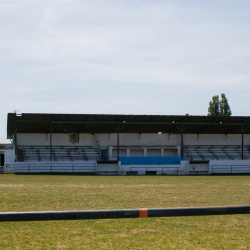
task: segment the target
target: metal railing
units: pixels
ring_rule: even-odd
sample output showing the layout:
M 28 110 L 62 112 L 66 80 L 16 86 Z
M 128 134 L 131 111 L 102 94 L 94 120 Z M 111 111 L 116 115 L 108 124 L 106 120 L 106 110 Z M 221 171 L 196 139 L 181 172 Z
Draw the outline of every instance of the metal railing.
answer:
M 86 161 L 95 160 L 95 161 L 99 160 L 99 156 L 87 156 L 89 157 L 84 156 L 80 156 L 74 157 L 73 155 L 70 159 L 70 157 L 66 155 L 64 156 L 60 156 L 52 157 L 52 162 L 57 162 L 74 161 Z M 40 161 L 39 161 L 37 156 L 27 156 L 25 157 L 25 161 L 21 161 L 24 162 L 45 162 L 50 161 L 50 156 L 48 155 L 46 156 L 40 156 Z
M 193 159 L 193 158 L 192 154 L 186 145 L 182 142 L 182 145 L 183 153 L 186 154 L 187 159 L 190 161 L 194 160 Z
M 250 173 L 250 165 L 242 165 L 236 164 L 238 165 L 212 165 L 212 173 L 223 173 L 221 174 L 226 173 L 224 174 L 229 173 L 231 174 L 236 173 Z
M 95 171 L 95 162 L 90 162 L 86 163 L 59 163 L 61 164 L 55 163 L 33 163 L 29 164 L 25 163 L 15 163 L 6 165 L 6 172 L 9 173 L 32 173 L 53 172 L 78 172 L 76 173 L 85 172 L 89 172 L 94 173 Z

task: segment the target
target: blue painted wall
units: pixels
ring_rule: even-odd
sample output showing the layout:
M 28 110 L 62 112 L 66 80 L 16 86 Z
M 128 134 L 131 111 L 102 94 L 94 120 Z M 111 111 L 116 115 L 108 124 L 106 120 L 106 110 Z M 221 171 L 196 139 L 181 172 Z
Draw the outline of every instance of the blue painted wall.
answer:
M 120 157 L 119 160 L 121 161 L 121 165 L 178 165 L 181 163 L 182 157 Z

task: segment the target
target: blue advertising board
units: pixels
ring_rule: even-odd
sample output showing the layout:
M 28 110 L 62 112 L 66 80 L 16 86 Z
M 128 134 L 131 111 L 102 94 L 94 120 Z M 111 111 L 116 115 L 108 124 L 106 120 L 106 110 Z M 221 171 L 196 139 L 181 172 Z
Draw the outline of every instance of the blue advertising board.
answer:
M 121 161 L 121 165 L 180 165 L 181 163 L 182 157 L 119 157 L 119 161 Z

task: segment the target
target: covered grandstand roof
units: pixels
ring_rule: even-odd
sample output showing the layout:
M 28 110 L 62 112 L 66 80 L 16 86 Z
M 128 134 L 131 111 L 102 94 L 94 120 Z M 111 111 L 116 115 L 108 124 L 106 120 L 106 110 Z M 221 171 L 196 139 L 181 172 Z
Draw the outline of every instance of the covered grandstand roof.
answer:
M 159 132 L 171 134 L 180 134 L 182 130 L 186 134 L 241 134 L 242 130 L 246 134 L 250 134 L 250 117 L 246 116 L 191 116 L 187 115 L 183 116 L 151 115 L 131 115 L 79 114 L 27 113 L 20 114 L 12 113 L 8 113 L 7 126 L 7 138 L 12 139 L 15 132 L 15 125 L 17 129 L 17 133 L 48 133 L 50 130 L 54 133 L 116 133 L 118 130 L 122 133 L 157 133 Z

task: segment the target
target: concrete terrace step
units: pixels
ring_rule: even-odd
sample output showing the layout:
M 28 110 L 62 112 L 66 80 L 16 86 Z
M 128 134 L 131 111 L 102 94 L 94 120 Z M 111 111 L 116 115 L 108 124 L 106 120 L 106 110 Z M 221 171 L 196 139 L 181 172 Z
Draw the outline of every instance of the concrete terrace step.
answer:
M 63 161 L 67 160 L 71 161 L 78 160 L 82 160 L 84 161 L 92 159 L 98 160 L 102 157 L 100 157 L 100 153 L 97 148 L 93 148 L 90 146 L 70 147 L 66 147 L 62 146 L 52 147 L 51 151 L 50 148 L 46 146 L 42 147 L 43 146 L 37 147 L 33 146 L 31 147 L 23 146 L 19 146 L 18 151 L 19 152 L 18 157 L 19 161 L 38 161 L 38 162 L 50 159 L 51 152 L 52 154 L 52 160 L 57 161 Z
M 193 159 L 202 159 L 213 160 L 215 159 L 220 160 L 218 159 L 224 160 L 228 159 L 229 160 L 233 160 L 237 159 L 241 160 L 242 158 L 242 150 L 241 146 L 237 146 L 231 145 L 227 146 L 221 145 L 216 146 L 206 145 L 198 146 L 190 145 L 186 145 L 186 148 L 184 148 L 184 155 L 185 155 L 184 159 L 186 158 L 185 151 L 187 151 L 191 156 L 192 154 Z M 243 151 L 244 159 L 246 159 L 250 158 L 250 155 L 249 146 L 244 146 Z

